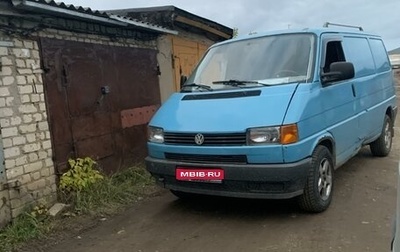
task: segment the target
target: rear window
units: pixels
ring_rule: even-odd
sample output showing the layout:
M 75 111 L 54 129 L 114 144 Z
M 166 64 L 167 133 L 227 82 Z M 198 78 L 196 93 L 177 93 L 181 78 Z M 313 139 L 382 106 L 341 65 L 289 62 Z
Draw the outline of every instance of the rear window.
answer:
M 375 73 L 375 67 L 373 57 L 368 42 L 367 38 L 351 37 L 345 37 L 343 42 L 346 59 L 348 62 L 352 62 L 354 64 L 355 72 L 355 77 L 360 77 L 370 75 Z
M 383 41 L 378 39 L 370 39 L 370 43 L 372 52 L 376 67 L 378 73 L 390 70 L 390 65 L 386 50 L 384 46 Z

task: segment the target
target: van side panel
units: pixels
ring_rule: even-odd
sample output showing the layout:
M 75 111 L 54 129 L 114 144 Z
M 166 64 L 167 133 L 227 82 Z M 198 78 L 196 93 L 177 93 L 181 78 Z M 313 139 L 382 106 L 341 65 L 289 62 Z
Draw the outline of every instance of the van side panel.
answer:
M 374 106 L 370 107 L 371 118 L 378 118 L 378 116 L 381 116 L 381 124 L 376 125 L 376 129 L 372 129 L 372 135 L 379 135 L 381 131 L 382 123 L 383 119 L 383 115 L 389 107 L 393 109 L 397 107 L 396 102 L 396 96 L 395 85 L 388 56 L 382 40 L 374 38 L 370 38 L 369 41 L 375 65 L 376 71 L 377 81 L 373 88 L 382 92 L 382 101 Z
M 355 104 L 359 125 L 358 136 L 362 143 L 369 143 L 379 136 L 381 131 L 386 110 L 394 105 L 395 94 L 389 62 L 382 41 L 374 38 L 369 40 L 365 37 L 346 36 L 343 40 L 343 44 L 346 57 L 346 60 L 354 64 L 355 72 L 355 77 L 352 81 L 355 89 L 356 100 Z
M 387 55 L 381 40 L 375 38 L 369 39 L 364 36 L 343 36 L 342 43 L 346 61 L 354 63 L 355 77 L 349 80 L 333 83 L 324 87 L 318 80 L 311 84 L 300 84 L 290 104 L 283 124 L 298 123 L 300 142 L 283 147 L 285 162 L 293 162 L 311 155 L 319 140 L 331 136 L 334 142 L 336 164 L 339 166 L 356 154 L 363 144 L 368 144 L 380 136 L 386 109 L 395 107 L 395 93 L 391 71 Z M 330 34 L 322 37 L 322 44 L 324 40 L 331 41 Z M 322 46 L 321 66 L 323 62 L 323 44 Z
M 330 135 L 335 141 L 335 153 L 343 160 L 351 156 L 357 151 L 357 136 L 354 135 L 355 130 L 348 130 L 357 128 L 358 124 L 354 109 L 354 99 L 351 84 L 347 82 L 338 83 L 327 87 L 322 87 L 320 82 L 315 82 L 311 84 L 300 84 L 291 102 L 284 121 L 284 124 L 292 123 L 297 121 L 300 140 L 298 143 L 284 146 L 284 156 L 285 162 L 293 162 L 304 158 L 310 156 L 319 140 Z M 339 164 L 342 160 L 336 160 Z

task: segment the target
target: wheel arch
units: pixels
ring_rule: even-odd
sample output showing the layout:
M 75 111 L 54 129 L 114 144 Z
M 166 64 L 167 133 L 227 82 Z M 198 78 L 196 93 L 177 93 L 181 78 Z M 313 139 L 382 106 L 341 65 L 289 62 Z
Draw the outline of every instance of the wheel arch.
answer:
M 386 113 L 384 114 L 388 115 L 391 121 L 392 125 L 392 133 L 394 137 L 394 127 L 393 127 L 395 123 L 395 121 L 397 114 L 397 106 L 395 107 L 390 106 L 386 109 Z
M 390 106 L 386 109 L 386 113 L 385 114 L 389 116 L 392 121 L 393 122 L 395 115 L 394 108 L 393 110 L 392 106 Z
M 324 135 L 326 136 L 321 137 L 318 141 L 314 148 L 315 149 L 318 145 L 324 146 L 329 150 L 332 155 L 333 162 L 334 168 L 336 165 L 336 149 L 335 142 L 332 136 L 328 135 Z

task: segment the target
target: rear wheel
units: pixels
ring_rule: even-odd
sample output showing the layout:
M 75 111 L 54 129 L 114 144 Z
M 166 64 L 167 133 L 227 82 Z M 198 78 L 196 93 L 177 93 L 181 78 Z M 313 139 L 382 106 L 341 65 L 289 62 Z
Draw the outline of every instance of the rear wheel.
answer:
M 320 145 L 317 146 L 312 155 L 312 161 L 309 170 L 306 184 L 303 195 L 299 196 L 299 205 L 303 210 L 316 213 L 321 212 L 327 209 L 330 204 L 332 199 L 333 181 L 333 171 L 334 171 L 332 155 L 327 147 Z
M 370 148 L 373 155 L 376 156 L 382 157 L 387 156 L 390 152 L 392 144 L 393 132 L 393 124 L 391 118 L 387 115 L 385 115 L 382 131 L 380 137 L 370 144 Z

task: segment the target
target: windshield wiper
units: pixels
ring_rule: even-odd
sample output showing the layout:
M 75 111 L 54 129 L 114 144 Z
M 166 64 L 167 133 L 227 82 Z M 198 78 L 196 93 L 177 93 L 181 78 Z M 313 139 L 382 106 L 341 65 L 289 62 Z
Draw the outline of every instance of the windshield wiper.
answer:
M 183 90 L 186 87 L 196 87 L 196 88 L 205 90 L 209 91 L 213 91 L 213 90 L 210 86 L 202 84 L 191 83 L 189 84 L 184 84 L 182 87 Z
M 238 86 L 250 84 L 257 84 L 265 86 L 269 86 L 270 85 L 266 84 L 256 81 L 237 80 L 224 80 L 222 81 L 215 81 L 211 83 L 216 84 L 221 84 L 225 85 Z

